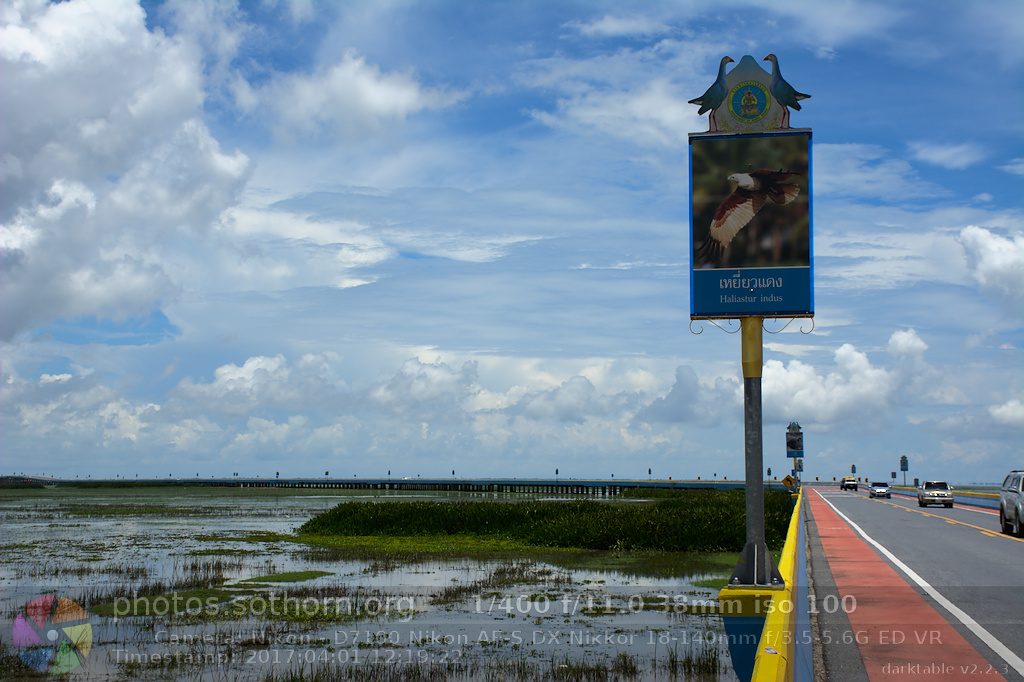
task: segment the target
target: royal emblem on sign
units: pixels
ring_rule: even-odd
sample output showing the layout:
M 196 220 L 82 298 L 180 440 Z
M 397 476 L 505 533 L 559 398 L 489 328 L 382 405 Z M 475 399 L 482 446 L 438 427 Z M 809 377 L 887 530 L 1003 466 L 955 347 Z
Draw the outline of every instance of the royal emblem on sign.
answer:
M 801 110 L 801 101 L 810 96 L 797 91 L 783 78 L 775 54 L 769 54 L 763 60 L 771 64 L 771 72 L 766 71 L 751 55 L 744 55 L 731 71 L 727 71 L 727 65 L 734 61 L 730 56 L 723 57 L 720 63 L 717 78 L 702 96 L 689 101 L 700 107 L 698 114 L 709 112 L 709 132 L 748 133 L 790 129 L 789 115 L 790 109 Z
M 771 101 L 770 94 L 764 85 L 756 81 L 743 81 L 732 88 L 727 96 L 727 100 L 729 113 L 743 123 L 752 123 L 758 121 L 768 113 Z

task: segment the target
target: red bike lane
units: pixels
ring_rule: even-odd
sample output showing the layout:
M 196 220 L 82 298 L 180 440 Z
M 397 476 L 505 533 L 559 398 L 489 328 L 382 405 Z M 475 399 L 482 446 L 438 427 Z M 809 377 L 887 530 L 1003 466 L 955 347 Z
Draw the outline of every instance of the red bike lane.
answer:
M 976 648 L 953 627 L 944 615 L 913 587 L 877 552 L 854 531 L 818 493 L 807 495 L 810 511 L 838 592 L 845 603 L 854 605 L 847 611 L 851 632 L 843 634 L 843 639 L 857 644 L 869 679 L 886 681 L 923 680 L 1005 679 Z M 842 671 L 828 670 L 831 679 L 842 679 Z M 831 643 L 823 639 L 823 646 Z

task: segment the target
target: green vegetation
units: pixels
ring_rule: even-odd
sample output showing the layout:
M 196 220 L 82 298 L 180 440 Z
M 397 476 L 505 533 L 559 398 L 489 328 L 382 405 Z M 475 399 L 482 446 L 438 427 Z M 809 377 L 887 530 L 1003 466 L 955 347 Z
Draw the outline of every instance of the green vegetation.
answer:
M 626 504 L 585 500 L 567 502 L 534 500 L 518 502 L 480 501 L 384 501 L 373 504 L 346 502 L 313 518 L 299 529 L 300 536 L 371 536 L 385 542 L 399 536 L 467 536 L 537 547 L 632 551 L 638 550 L 719 552 L 741 550 L 745 543 L 744 491 L 688 490 L 655 502 Z M 765 491 L 766 540 L 771 548 L 782 547 L 792 508 L 788 493 Z
M 295 582 L 301 582 L 333 574 L 331 572 L 315 570 L 284 572 L 255 577 L 247 579 L 241 582 L 270 583 Z

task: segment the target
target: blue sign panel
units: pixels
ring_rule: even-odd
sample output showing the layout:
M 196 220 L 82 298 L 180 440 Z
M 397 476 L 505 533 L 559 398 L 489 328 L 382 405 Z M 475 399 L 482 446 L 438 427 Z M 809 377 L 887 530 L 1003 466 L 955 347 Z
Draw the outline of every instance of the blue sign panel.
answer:
M 690 134 L 691 228 L 691 318 L 800 317 L 813 316 L 813 291 L 810 130 L 805 129 L 753 134 Z

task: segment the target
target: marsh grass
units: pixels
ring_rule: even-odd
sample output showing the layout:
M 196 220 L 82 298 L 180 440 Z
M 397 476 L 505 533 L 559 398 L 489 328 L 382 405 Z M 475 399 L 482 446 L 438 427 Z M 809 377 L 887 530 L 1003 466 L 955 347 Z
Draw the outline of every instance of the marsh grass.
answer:
M 584 500 L 562 502 L 533 500 L 514 502 L 492 501 L 385 501 L 374 503 L 346 502 L 314 517 L 299 529 L 299 536 L 382 536 L 392 540 L 396 537 L 452 537 L 467 536 L 505 543 L 544 547 L 628 551 L 740 551 L 745 543 L 745 504 L 743 490 L 688 490 L 681 494 L 650 503 L 621 503 Z M 793 506 L 788 493 L 765 491 L 765 520 L 766 540 L 770 547 L 781 547 Z
M 498 565 L 488 576 L 476 581 L 456 584 L 445 587 L 431 597 L 431 603 L 436 605 L 451 604 L 472 596 L 517 585 L 540 584 L 555 586 L 570 583 L 570 578 L 566 575 L 557 573 L 546 567 L 539 567 L 531 562 L 509 562 Z
M 295 582 L 302 582 L 330 575 L 333 575 L 330 571 L 310 570 L 298 571 L 275 573 L 267 575 L 249 578 L 242 582 L 270 583 Z

